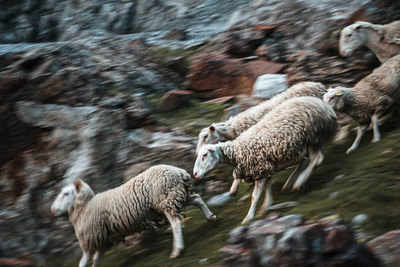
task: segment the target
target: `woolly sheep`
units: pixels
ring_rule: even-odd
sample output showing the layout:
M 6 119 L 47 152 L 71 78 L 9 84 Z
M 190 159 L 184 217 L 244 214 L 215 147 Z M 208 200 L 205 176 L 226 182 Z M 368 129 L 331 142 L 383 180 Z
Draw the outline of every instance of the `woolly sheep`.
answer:
M 359 123 L 356 139 L 346 153 L 348 154 L 355 150 L 358 146 L 369 125 L 372 124 L 373 132 L 373 137 L 372 142 L 378 142 L 381 138 L 378 125 L 379 119 L 391 112 L 395 103 L 399 104 L 400 100 L 400 54 L 391 58 L 376 69 L 369 75 L 361 80 L 352 88 L 338 87 L 330 89 L 324 96 L 324 101 L 332 106 L 336 110 L 347 114 Z
M 400 53 L 400 21 L 395 21 L 389 24 L 381 25 L 374 24 L 362 21 L 359 21 L 346 27 L 341 31 L 339 45 L 339 50 L 341 55 L 346 57 L 351 55 L 356 49 L 364 45 L 372 51 L 382 63 L 386 61 L 390 58 Z
M 267 190 L 262 210 L 266 210 L 272 202 L 272 197 L 270 183 L 271 176 L 289 166 L 299 164 L 297 169 L 289 178 L 287 183 L 294 184 L 293 189 L 299 189 L 305 182 L 316 165 L 320 164 L 322 160 L 321 148 L 336 132 L 336 115 L 332 108 L 320 99 L 313 97 L 296 97 L 286 101 L 267 114 L 255 125 L 243 133 L 234 140 L 216 144 L 208 144 L 201 148 L 196 159 L 193 172 L 195 178 L 203 178 L 207 173 L 215 168 L 220 161 L 235 166 L 233 173 L 234 180 L 241 179 L 255 182 L 250 208 L 242 223 L 245 223 L 254 217 L 257 202 L 266 184 Z M 309 157 L 310 164 L 304 164 L 304 157 Z
M 302 82 L 292 86 L 284 92 L 277 95 L 271 99 L 263 102 L 235 116 L 224 122 L 214 124 L 201 130 L 196 150 L 197 153 L 200 148 L 206 144 L 215 144 L 221 141 L 233 140 L 243 132 L 258 122 L 262 117 L 284 101 L 291 98 L 301 96 L 314 96 L 322 99 L 323 94 L 326 93 L 326 88 L 323 84 L 314 82 Z
M 189 195 L 189 181 L 191 177 L 185 170 L 166 165 L 158 165 L 152 167 L 120 186 L 95 195 L 91 188 L 85 182 L 78 180 L 63 187 L 51 207 L 52 214 L 59 215 L 68 212 L 70 221 L 74 227 L 76 235 L 83 253 L 79 266 L 86 266 L 94 252 L 94 261 L 93 266 L 97 266 L 104 251 L 114 243 L 123 239 L 124 236 L 147 229 L 153 229 L 166 223 L 166 218 L 171 225 L 173 233 L 173 247 L 171 258 L 179 256 L 184 247 L 181 227 L 180 212 L 187 203 L 198 206 L 209 221 L 215 221 L 216 217 L 208 208 L 199 195 Z

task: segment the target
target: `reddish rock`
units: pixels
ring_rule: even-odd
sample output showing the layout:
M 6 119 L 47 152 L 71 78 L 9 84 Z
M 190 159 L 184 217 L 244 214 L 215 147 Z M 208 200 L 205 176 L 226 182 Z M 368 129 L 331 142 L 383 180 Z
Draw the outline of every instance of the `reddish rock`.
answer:
M 326 253 L 330 253 L 344 250 L 348 245 L 351 240 L 351 235 L 348 228 L 344 225 L 339 225 L 334 227 L 330 228 L 325 238 L 324 245 L 324 252 Z
M 251 27 L 254 28 L 252 29 L 267 31 L 271 31 L 277 28 L 276 27 L 275 25 L 255 25 Z
M 240 60 L 232 58 L 228 56 L 216 53 L 203 53 L 193 58 L 191 65 L 191 70 L 188 76 L 188 87 L 194 91 L 201 92 L 207 97 L 219 97 L 243 94 L 251 95 L 252 87 L 255 79 L 253 75 Z
M 251 61 L 245 64 L 248 69 L 252 74 L 255 79 L 260 76 L 266 74 L 274 74 L 281 73 L 283 69 L 287 66 L 287 64 L 277 63 L 267 61 L 263 60 L 254 60 L 256 61 Z
M 400 266 L 400 230 L 391 231 L 368 242 L 368 246 L 373 252 L 382 262 L 386 266 Z
M 217 98 L 204 102 L 204 103 L 219 104 L 231 102 L 235 100 L 235 96 L 227 96 L 223 97 Z
M 162 39 L 169 40 L 175 40 L 182 41 L 186 39 L 186 35 L 185 31 L 177 29 L 173 29 L 165 35 Z
M 159 110 L 163 112 L 172 110 L 180 107 L 184 105 L 189 99 L 193 94 L 193 92 L 186 90 L 171 90 L 164 95 L 158 108 Z
M 34 264 L 33 260 L 29 259 L 10 258 L 0 258 L 0 266 L 17 266 L 21 267 L 30 266 L 34 266 Z

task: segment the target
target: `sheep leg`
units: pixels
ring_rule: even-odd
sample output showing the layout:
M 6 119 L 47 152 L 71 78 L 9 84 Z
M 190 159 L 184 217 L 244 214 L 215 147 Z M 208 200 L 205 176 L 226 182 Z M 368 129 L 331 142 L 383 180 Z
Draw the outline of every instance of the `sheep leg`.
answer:
M 211 222 L 216 221 L 216 217 L 209 209 L 201 197 L 198 194 L 194 194 L 190 196 L 190 200 L 189 204 L 193 205 L 199 208 L 202 212 L 203 213 L 207 220 Z
M 307 180 L 311 174 L 313 170 L 320 160 L 320 153 L 319 151 L 315 153 L 315 152 L 310 153 L 310 161 L 307 167 L 299 176 L 295 182 L 292 191 L 297 190 L 299 190 L 301 187 Z
M 298 177 L 305 169 L 308 165 L 310 160 L 303 158 L 289 177 L 286 182 L 282 188 L 282 191 L 285 191 L 291 189 L 293 185 L 296 181 Z
M 271 180 L 269 177 L 266 182 L 266 187 L 265 198 L 260 210 L 259 214 L 260 216 L 264 214 L 268 209 L 268 208 L 273 202 L 272 190 L 271 185 Z
M 255 181 L 255 186 L 252 195 L 251 201 L 251 205 L 247 215 L 242 222 L 242 224 L 244 224 L 254 218 L 256 207 L 257 203 L 262 192 L 265 186 L 266 180 L 266 178 L 262 179 L 260 179 Z
M 371 123 L 373 127 L 373 137 L 372 142 L 376 142 L 380 141 L 381 137 L 379 130 L 379 119 L 377 115 L 375 113 L 371 118 Z
M 359 127 L 358 125 L 357 136 L 354 142 L 351 147 L 347 150 L 346 154 L 348 154 L 355 150 L 358 146 L 360 142 L 368 127 L 367 125 L 360 125 Z
M 174 258 L 179 257 L 184 247 L 184 245 L 182 233 L 182 229 L 181 222 L 179 218 L 170 214 L 169 212 L 165 211 L 164 213 L 166 216 L 171 226 L 173 234 L 173 247 L 172 251 L 170 255 L 170 258 Z
M 83 252 L 83 254 L 79 262 L 79 267 L 85 267 L 90 259 L 90 253 L 88 252 Z
M 241 179 L 235 178 L 234 179 L 234 180 L 232 184 L 229 192 L 230 196 L 234 197 L 235 196 L 236 196 L 238 188 L 239 188 L 240 183 Z
M 101 259 L 104 253 L 103 251 L 99 250 L 97 250 L 95 254 L 94 254 L 92 267 L 98 267 Z

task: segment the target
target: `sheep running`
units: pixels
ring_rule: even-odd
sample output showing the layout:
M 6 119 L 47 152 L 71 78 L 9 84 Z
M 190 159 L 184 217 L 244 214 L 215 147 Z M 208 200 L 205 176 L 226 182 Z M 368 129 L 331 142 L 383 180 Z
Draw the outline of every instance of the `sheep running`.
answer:
M 395 21 L 389 24 L 381 25 L 374 24 L 362 21 L 357 21 L 357 22 L 346 27 L 341 31 L 339 45 L 339 50 L 341 55 L 347 57 L 351 55 L 356 49 L 364 45 L 372 51 L 377 57 L 382 64 L 390 58 L 400 53 L 400 21 Z
M 326 88 L 323 84 L 314 82 L 302 82 L 292 86 L 284 92 L 277 95 L 271 99 L 263 102 L 258 105 L 248 109 L 231 118 L 225 122 L 217 123 L 205 128 L 200 131 L 196 152 L 198 152 L 200 148 L 206 144 L 215 144 L 221 141 L 233 140 L 246 130 L 257 123 L 262 117 L 284 101 L 293 97 L 306 96 L 314 96 L 322 99 L 324 93 L 326 93 Z
M 324 101 L 332 106 L 334 110 L 342 112 L 348 115 L 359 123 L 356 139 L 346 153 L 348 154 L 355 150 L 358 146 L 369 125 L 372 124 L 373 132 L 373 137 L 372 142 L 378 142 L 381 138 L 378 125 L 379 119 L 388 114 L 393 110 L 395 104 L 400 104 L 400 54 L 391 58 L 376 69 L 369 75 L 361 80 L 352 88 L 337 87 L 328 90 L 324 97 Z
M 181 211 L 186 204 L 197 205 L 209 221 L 215 221 L 216 217 L 208 208 L 199 195 L 189 193 L 189 181 L 191 177 L 185 170 L 167 165 L 158 165 L 152 167 L 120 186 L 101 193 L 95 194 L 87 184 L 80 180 L 64 186 L 52 205 L 51 210 L 54 215 L 58 215 L 68 212 L 70 221 L 73 226 L 83 254 L 79 263 L 80 267 L 86 266 L 86 265 L 94 253 L 94 261 L 93 266 L 97 266 L 102 255 L 108 247 L 130 234 L 148 229 L 153 229 L 166 223 L 166 218 L 172 227 L 173 235 L 173 247 L 171 258 L 178 257 L 184 247 L 181 225 Z
M 224 162 L 235 166 L 232 177 L 236 180 L 243 179 L 256 182 L 252 195 L 252 200 L 250 208 L 242 223 L 246 223 L 254 217 L 257 202 L 266 184 L 267 190 L 262 210 L 266 210 L 272 202 L 272 197 L 270 184 L 271 176 L 289 166 L 300 164 L 288 180 L 289 186 L 294 184 L 293 189 L 299 189 L 305 182 L 316 165 L 320 164 L 323 158 L 320 152 L 323 145 L 334 136 L 336 129 L 336 115 L 332 108 L 320 99 L 313 97 L 296 97 L 286 101 L 267 114 L 255 125 L 243 133 L 234 140 L 216 144 L 208 144 L 203 146 L 198 153 L 193 172 L 195 178 L 202 178 L 210 171 L 216 168 L 218 163 Z M 304 164 L 304 157 L 309 157 L 310 164 Z

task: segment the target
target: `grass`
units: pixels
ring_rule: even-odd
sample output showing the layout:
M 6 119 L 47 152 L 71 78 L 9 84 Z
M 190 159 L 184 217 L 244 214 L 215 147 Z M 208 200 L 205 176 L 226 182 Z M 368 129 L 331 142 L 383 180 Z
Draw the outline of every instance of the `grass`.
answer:
M 193 136 L 197 136 L 200 130 L 205 127 L 209 125 L 213 122 L 219 122 L 224 114 L 224 109 L 228 107 L 228 104 L 212 104 L 202 102 L 198 99 L 192 98 L 185 105 L 185 106 L 179 109 L 167 112 L 159 112 L 155 111 L 153 115 L 155 120 L 157 124 L 169 126 L 171 128 L 178 127 L 182 129 L 186 133 Z M 162 96 L 158 95 L 154 95 L 150 96 L 147 96 L 147 102 L 154 107 L 157 111 L 157 107 L 161 100 Z
M 282 214 L 288 214 L 299 213 L 304 215 L 306 219 L 315 219 L 334 214 L 340 214 L 348 224 L 356 214 L 364 213 L 368 215 L 368 221 L 361 226 L 364 231 L 374 236 L 398 228 L 400 224 L 400 210 L 398 206 L 400 199 L 400 128 L 398 122 L 398 117 L 394 117 L 382 127 L 382 140 L 378 143 L 371 144 L 371 132 L 364 137 L 358 149 L 349 155 L 345 154 L 346 149 L 350 146 L 355 136 L 355 132 L 351 133 L 344 143 L 332 143 L 327 146 L 324 152 L 325 160 L 314 172 L 304 187 L 299 192 L 281 192 L 281 188 L 292 170 L 284 170 L 273 177 L 273 184 L 274 204 L 290 201 L 298 201 L 299 205 L 281 210 Z M 240 198 L 250 194 L 252 190 L 252 184 L 241 183 L 237 199 L 222 207 L 209 207 L 217 215 L 218 221 L 214 223 L 207 222 L 197 209 L 190 207 L 186 209 L 186 217 L 190 219 L 184 223 L 184 239 L 186 247 L 183 255 L 179 259 L 169 260 L 172 243 L 172 232 L 157 232 L 144 239 L 141 244 L 133 248 L 127 249 L 121 246 L 115 247 L 107 252 L 100 266 L 216 266 L 221 264 L 219 249 L 225 245 L 230 230 L 240 225 L 241 221 L 245 216 L 250 205 L 250 200 L 239 201 Z M 170 113 L 156 114 L 157 122 L 182 127 L 190 133 L 197 134 L 202 123 L 216 121 L 222 114 L 223 106 L 208 104 L 203 104 L 194 100 L 186 107 Z M 228 181 L 226 191 L 231 181 L 231 170 L 225 170 L 219 178 Z M 78 258 L 59 266 L 77 266 Z M 187 128 L 191 121 L 198 121 L 200 125 L 193 125 Z M 331 197 L 332 192 L 337 192 L 337 197 Z M 156 104 L 158 100 L 154 98 L 150 102 Z M 259 199 L 260 206 L 263 199 Z
M 198 50 L 193 48 L 185 49 L 171 49 L 167 47 L 161 48 L 163 47 L 154 47 L 153 49 L 155 62 L 162 66 L 164 66 L 168 67 L 166 63 L 168 58 L 175 57 L 183 57 L 183 62 L 182 66 L 179 67 L 179 69 L 172 69 L 174 70 L 181 74 L 183 77 L 187 75 L 189 71 L 190 67 L 190 58 L 195 55 L 198 51 Z

